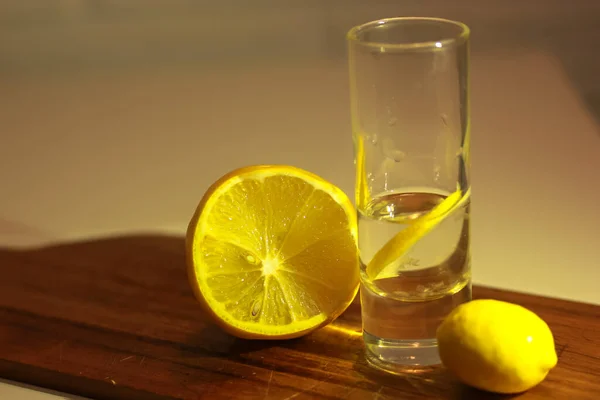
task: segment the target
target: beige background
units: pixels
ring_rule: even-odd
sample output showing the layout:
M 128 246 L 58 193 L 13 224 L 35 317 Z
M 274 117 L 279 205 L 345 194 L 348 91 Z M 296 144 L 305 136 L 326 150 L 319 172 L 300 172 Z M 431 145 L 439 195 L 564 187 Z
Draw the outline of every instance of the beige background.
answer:
M 597 2 L 532 1 L 528 2 L 452 2 L 454 11 L 443 1 L 397 2 L 324 1 L 258 2 L 251 7 L 245 2 L 128 1 L 10 1 L 0 6 L 0 246 L 23 247 L 109 235 L 148 232 L 183 233 L 196 204 L 209 184 L 232 168 L 253 163 L 289 163 L 311 170 L 353 194 L 353 173 L 343 32 L 353 24 L 389 15 L 435 15 L 462 19 L 474 28 L 472 63 L 473 165 L 473 278 L 478 283 L 599 304 L 600 218 L 599 208 L 600 130 L 594 115 L 600 90 L 598 57 L 589 50 L 600 36 L 594 21 L 600 14 Z M 39 398 L 24 389 L 0 383 L 0 398 Z

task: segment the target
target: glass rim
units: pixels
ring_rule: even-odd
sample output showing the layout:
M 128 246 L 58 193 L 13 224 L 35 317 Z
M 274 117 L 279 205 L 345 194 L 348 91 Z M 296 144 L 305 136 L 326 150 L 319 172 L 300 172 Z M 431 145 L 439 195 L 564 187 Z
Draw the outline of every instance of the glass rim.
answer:
M 352 27 L 347 33 L 346 37 L 349 42 L 375 49 L 416 50 L 422 49 L 441 50 L 445 47 L 462 43 L 468 40 L 470 35 L 470 28 L 465 24 L 461 22 L 448 19 L 433 17 L 391 17 L 371 21 Z M 393 23 L 412 22 L 430 22 L 457 27 L 461 30 L 458 35 L 434 41 L 418 41 L 410 43 L 400 43 L 378 42 L 360 39 L 358 35 L 362 31 L 386 24 Z

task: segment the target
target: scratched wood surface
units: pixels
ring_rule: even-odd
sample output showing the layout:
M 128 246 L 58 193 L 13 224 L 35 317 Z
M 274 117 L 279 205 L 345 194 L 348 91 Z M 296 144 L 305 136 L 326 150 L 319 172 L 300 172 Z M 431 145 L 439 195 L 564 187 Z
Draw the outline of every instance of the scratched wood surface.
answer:
M 246 341 L 226 335 L 206 320 L 193 297 L 186 280 L 182 237 L 132 236 L 63 245 L 28 251 L 0 250 L 0 376 L 6 378 L 98 399 L 294 399 L 314 398 L 337 399 L 484 399 L 505 398 L 464 387 L 441 367 L 423 373 L 409 372 L 402 376 L 388 376 L 371 369 L 365 362 L 360 334 L 360 307 L 357 301 L 335 323 L 301 339 L 280 342 Z M 600 307 L 591 305 L 476 287 L 475 297 L 495 298 L 519 303 L 535 311 L 548 322 L 555 334 L 559 363 L 540 386 L 516 397 L 524 399 L 600 399 Z

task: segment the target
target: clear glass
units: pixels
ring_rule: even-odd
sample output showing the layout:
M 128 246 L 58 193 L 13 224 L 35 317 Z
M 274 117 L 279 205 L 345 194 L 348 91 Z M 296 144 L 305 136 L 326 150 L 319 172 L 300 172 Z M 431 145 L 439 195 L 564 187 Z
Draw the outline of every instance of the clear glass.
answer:
M 370 22 L 351 29 L 348 34 L 352 124 L 355 149 L 356 179 L 356 201 L 359 221 L 358 234 L 361 263 L 361 299 L 364 340 L 367 360 L 376 367 L 391 372 L 399 372 L 418 366 L 428 366 L 440 363 L 435 339 L 437 326 L 456 306 L 471 299 L 471 273 L 469 243 L 470 176 L 469 151 L 469 90 L 468 80 L 469 28 L 462 23 L 434 18 L 392 18 Z M 450 210 L 441 215 L 427 233 L 409 233 L 415 242 L 408 246 L 394 244 L 397 249 L 408 247 L 381 269 L 370 269 L 375 256 L 389 242 L 406 229 L 418 230 L 416 223 L 432 217 L 432 210 L 447 199 L 459 199 Z

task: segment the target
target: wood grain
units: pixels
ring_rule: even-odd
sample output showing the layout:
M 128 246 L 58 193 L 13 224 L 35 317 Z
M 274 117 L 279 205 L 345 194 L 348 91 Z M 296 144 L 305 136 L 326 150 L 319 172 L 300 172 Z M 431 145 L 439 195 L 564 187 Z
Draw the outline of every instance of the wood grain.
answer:
M 335 399 L 481 399 L 510 398 L 482 392 L 463 386 L 441 367 L 420 373 L 408 372 L 402 376 L 389 376 L 371 369 L 364 360 L 360 329 L 360 305 L 356 301 L 335 323 L 303 338 L 280 342 L 246 341 L 225 334 L 205 319 L 188 286 L 185 273 L 183 238 L 150 235 L 111 238 L 25 251 L 0 250 L 0 376 L 6 378 L 99 399 L 299 399 L 312 398 Z M 475 297 L 495 298 L 521 304 L 535 311 L 548 322 L 555 334 L 559 363 L 542 384 L 526 393 L 511 397 L 522 399 L 596 399 L 600 397 L 600 307 L 592 305 L 476 287 Z

